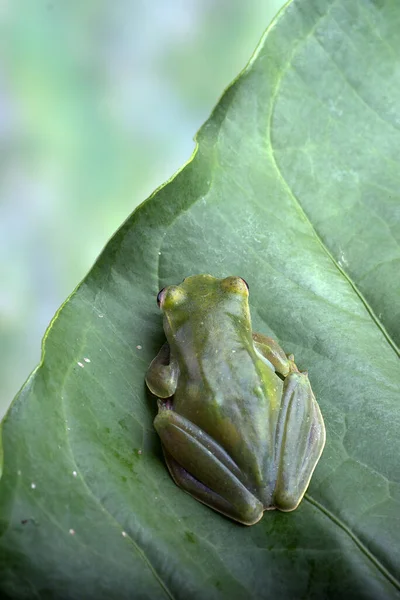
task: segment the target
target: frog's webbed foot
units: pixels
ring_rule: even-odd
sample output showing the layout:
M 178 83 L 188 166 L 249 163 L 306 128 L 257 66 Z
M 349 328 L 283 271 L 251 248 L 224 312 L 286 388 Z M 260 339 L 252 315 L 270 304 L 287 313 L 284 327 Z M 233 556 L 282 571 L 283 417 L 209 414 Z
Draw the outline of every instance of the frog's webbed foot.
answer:
M 166 408 L 160 407 L 160 411 L 155 420 L 154 425 L 162 441 L 165 458 L 172 477 L 176 484 L 198 500 L 227 516 L 246 525 L 252 525 L 262 518 L 263 511 L 263 505 L 247 488 L 243 482 L 245 478 L 238 467 L 224 449 L 207 434 L 189 420 Z
M 290 511 L 296 508 L 304 495 L 321 454 L 325 443 L 325 428 L 323 419 L 309 382 L 307 372 L 302 373 L 297 371 L 292 373 L 285 379 L 281 406 L 276 429 L 275 456 L 274 462 L 277 468 L 276 484 L 273 496 L 273 506 L 283 511 Z

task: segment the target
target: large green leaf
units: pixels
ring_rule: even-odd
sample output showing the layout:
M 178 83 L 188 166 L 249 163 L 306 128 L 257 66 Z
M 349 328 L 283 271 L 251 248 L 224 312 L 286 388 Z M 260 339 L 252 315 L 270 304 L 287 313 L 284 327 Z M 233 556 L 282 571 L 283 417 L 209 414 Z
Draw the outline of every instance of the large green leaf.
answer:
M 198 150 L 181 172 L 137 210 L 112 239 L 86 279 L 62 307 L 46 334 L 41 365 L 27 382 L 3 422 L 4 469 L 0 485 L 1 503 L 0 590 L 9 598 L 277 598 L 376 598 L 400 596 L 400 397 L 399 344 L 400 130 L 400 3 L 396 0 L 293 0 L 270 27 L 247 68 L 223 96 L 214 113 L 198 134 Z M 166 470 L 153 426 L 154 402 L 146 395 L 143 380 L 146 367 L 163 341 L 161 321 L 154 299 L 160 287 L 201 271 L 220 276 L 239 274 L 249 282 L 254 329 L 275 336 L 303 369 L 307 368 L 327 425 L 327 444 L 305 499 L 295 513 L 269 513 L 250 529 L 233 523 L 192 499 L 173 484 Z

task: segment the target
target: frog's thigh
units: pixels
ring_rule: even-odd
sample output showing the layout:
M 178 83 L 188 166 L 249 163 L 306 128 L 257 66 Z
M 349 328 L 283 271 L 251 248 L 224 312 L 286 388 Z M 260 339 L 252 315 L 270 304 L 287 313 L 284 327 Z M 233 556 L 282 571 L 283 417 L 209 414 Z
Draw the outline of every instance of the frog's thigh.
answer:
M 322 452 L 325 442 L 325 427 L 321 413 L 312 391 L 307 374 L 298 372 L 289 375 L 285 380 L 282 401 L 276 431 L 276 441 L 277 479 L 274 494 L 274 506 L 280 510 L 287 511 L 295 509 L 301 500 L 307 488 L 314 470 Z
M 194 477 L 176 461 L 164 448 L 164 454 L 167 465 L 171 475 L 176 484 L 199 501 L 209 506 L 215 510 L 235 520 L 247 525 L 251 525 L 255 523 L 261 518 L 263 513 L 261 506 L 256 508 L 254 512 L 254 519 L 252 514 L 243 516 L 242 512 L 235 510 L 233 504 L 209 488 L 200 481 Z
M 240 479 L 243 479 L 240 470 L 224 449 L 202 430 L 190 421 L 169 409 L 161 409 L 155 420 L 154 424 L 163 444 L 166 461 L 174 481 L 181 487 L 197 499 L 231 518 L 248 525 L 254 524 L 262 517 L 263 511 L 262 503 L 247 489 Z

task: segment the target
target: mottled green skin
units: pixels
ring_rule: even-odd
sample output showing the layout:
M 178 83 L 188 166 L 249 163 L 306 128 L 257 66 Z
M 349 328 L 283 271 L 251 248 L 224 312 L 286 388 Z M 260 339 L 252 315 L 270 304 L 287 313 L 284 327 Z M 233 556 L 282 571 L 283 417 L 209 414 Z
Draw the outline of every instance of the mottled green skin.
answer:
M 325 443 L 324 423 L 310 386 L 307 374 L 299 372 L 291 356 L 287 357 L 274 340 L 252 332 L 248 301 L 248 288 L 240 277 L 217 279 L 209 275 L 187 277 L 179 286 L 168 286 L 159 295 L 167 341 L 149 367 L 145 380 L 151 392 L 159 398 L 159 411 L 154 423 L 162 442 L 167 464 L 176 483 L 196 498 L 218 511 L 244 524 L 251 525 L 261 518 L 264 510 L 277 508 L 288 512 L 296 508 L 304 494 Z

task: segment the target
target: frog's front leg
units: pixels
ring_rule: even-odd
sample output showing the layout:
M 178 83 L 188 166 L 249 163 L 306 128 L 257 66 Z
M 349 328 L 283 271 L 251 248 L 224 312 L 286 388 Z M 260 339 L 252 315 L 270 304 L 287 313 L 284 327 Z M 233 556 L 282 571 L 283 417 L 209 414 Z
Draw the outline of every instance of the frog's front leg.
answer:
M 171 355 L 169 344 L 166 342 L 161 348 L 157 355 L 151 363 L 147 371 L 145 378 L 146 383 L 150 391 L 159 398 L 170 398 L 175 392 L 179 374 L 179 367 L 177 362 Z
M 307 373 L 303 373 L 296 371 L 287 376 L 284 383 L 282 398 L 276 430 L 274 454 L 274 461 L 276 468 L 276 483 L 272 501 L 274 507 L 284 511 L 290 511 L 296 508 L 304 495 L 321 454 L 325 443 L 325 426 L 320 410 L 311 388 Z
M 256 333 L 252 334 L 255 348 L 272 366 L 276 372 L 285 377 L 293 370 L 298 371 L 292 355 L 287 356 L 282 349 L 276 340 L 262 334 Z
M 233 519 L 247 525 L 251 525 L 260 520 L 263 514 L 263 505 L 247 488 L 245 484 L 246 478 L 225 450 L 206 433 L 192 422 L 169 409 L 166 404 L 159 401 L 159 412 L 154 422 L 155 427 L 161 439 L 168 468 L 176 484 L 203 503 Z

